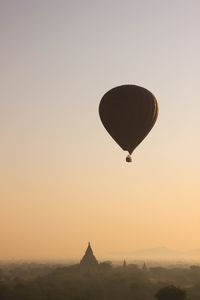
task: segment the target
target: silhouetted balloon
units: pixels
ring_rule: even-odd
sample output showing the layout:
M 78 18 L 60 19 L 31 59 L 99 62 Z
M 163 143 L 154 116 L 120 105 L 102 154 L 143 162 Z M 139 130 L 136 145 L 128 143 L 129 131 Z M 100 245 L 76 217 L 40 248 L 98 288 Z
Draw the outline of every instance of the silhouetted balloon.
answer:
M 158 105 L 156 99 L 152 93 L 146 89 L 142 87 L 134 85 L 123 85 L 114 88 L 110 90 L 105 94 L 101 100 L 99 107 L 99 112 L 100 118 L 104 126 L 111 136 L 119 145 L 122 149 L 128 151 L 130 155 L 129 154 L 125 161 L 131 162 L 131 157 L 130 156 L 135 148 L 136 148 L 147 135 L 155 124 L 158 114 Z

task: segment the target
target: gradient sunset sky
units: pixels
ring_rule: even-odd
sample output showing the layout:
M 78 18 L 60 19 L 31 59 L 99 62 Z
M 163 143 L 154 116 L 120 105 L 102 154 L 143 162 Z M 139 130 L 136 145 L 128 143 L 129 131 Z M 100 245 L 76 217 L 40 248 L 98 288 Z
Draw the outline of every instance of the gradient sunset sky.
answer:
M 200 0 L 123 0 L 74 0 L 0 0 L 0 66 L 1 85 L 0 94 L 0 128 L 1 136 L 0 159 L 0 259 L 80 258 L 90 240 L 98 258 L 107 258 L 112 251 L 128 251 L 164 245 L 172 249 L 185 250 L 200 248 L 200 45 Z M 150 90 L 157 98 L 159 105 L 159 115 L 157 123 L 146 139 L 138 147 L 133 154 L 133 164 L 125 163 L 126 153 L 113 141 L 101 124 L 98 114 L 99 103 L 105 92 L 118 85 L 129 83 L 142 86 Z

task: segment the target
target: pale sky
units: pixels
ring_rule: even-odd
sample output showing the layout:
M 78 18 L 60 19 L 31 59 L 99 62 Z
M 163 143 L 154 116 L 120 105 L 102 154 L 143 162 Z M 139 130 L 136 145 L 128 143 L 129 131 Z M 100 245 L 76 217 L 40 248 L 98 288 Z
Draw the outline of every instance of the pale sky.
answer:
M 0 132 L 1 136 L 0 159 L 0 259 L 81 258 L 89 240 L 92 244 L 97 258 L 107 258 L 112 251 L 129 251 L 163 245 L 173 249 L 186 250 L 200 247 L 200 181 L 200 100 L 199 96 L 200 68 L 200 0 L 194 0 L 123 0 L 74 0 L 0 0 L 0 74 L 1 78 L 0 101 Z M 99 103 L 104 93 L 115 86 L 128 83 L 140 85 L 150 90 L 157 98 L 159 105 L 159 116 L 156 124 L 146 139 L 138 147 L 133 154 L 133 163 L 128 165 L 125 161 L 126 153 L 114 142 L 101 124 L 98 113 Z

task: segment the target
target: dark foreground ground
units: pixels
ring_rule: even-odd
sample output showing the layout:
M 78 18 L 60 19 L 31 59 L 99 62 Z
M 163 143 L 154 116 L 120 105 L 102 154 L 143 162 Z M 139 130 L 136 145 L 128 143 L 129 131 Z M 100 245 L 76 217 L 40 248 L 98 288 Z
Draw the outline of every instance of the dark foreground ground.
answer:
M 155 295 L 160 289 L 166 286 L 174 285 L 186 291 L 188 299 L 193 300 L 200 300 L 200 267 L 194 265 L 186 268 L 182 267 L 167 268 L 161 267 L 152 267 L 148 269 L 142 269 L 134 265 L 130 265 L 123 267 L 113 267 L 109 262 L 99 264 L 97 269 L 82 269 L 79 265 L 67 266 L 44 264 L 29 263 L 17 264 L 7 264 L 0 265 L 0 300 L 93 300 L 156 300 Z

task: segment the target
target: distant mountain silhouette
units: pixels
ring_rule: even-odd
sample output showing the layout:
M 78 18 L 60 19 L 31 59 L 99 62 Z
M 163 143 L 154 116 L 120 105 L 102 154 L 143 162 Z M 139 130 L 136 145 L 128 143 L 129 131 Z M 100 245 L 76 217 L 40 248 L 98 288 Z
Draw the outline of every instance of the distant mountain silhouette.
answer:
M 131 257 L 129 256 L 136 258 L 159 258 L 168 259 L 177 258 L 175 259 L 181 258 L 179 259 L 186 258 L 200 258 L 200 249 L 194 249 L 187 251 L 183 251 L 173 250 L 163 246 L 159 247 L 151 248 L 147 249 L 143 249 L 134 251 L 126 252 L 112 252 L 112 254 L 117 255 L 125 255 Z
M 172 250 L 166 247 L 155 247 L 157 248 L 152 248 L 148 249 L 140 250 L 132 252 L 135 255 L 142 255 L 159 256 L 169 256 L 180 255 L 181 252 L 180 251 Z
M 194 249 L 190 250 L 184 253 L 187 253 L 188 255 L 195 256 L 200 256 L 200 249 Z

